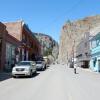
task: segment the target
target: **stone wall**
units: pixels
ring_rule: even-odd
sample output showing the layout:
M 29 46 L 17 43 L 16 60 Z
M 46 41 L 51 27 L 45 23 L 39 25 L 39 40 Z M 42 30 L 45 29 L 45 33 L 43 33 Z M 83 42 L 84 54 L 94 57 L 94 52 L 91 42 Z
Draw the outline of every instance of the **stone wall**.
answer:
M 45 51 L 52 50 L 52 56 L 55 61 L 58 57 L 59 50 L 59 46 L 57 42 L 50 36 L 42 33 L 34 33 L 37 38 L 41 44 L 43 48 L 42 49 L 44 55 Z

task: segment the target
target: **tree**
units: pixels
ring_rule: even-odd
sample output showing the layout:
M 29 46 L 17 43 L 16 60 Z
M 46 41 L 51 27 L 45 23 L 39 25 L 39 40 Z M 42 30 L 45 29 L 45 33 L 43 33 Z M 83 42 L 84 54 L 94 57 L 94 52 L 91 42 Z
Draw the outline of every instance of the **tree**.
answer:
M 44 56 L 52 55 L 52 48 L 48 48 L 44 53 Z

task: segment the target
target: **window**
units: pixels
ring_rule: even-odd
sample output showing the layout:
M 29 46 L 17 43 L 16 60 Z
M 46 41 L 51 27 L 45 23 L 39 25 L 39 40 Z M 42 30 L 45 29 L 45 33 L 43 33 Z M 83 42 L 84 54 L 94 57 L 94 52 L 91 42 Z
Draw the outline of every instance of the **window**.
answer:
M 93 40 L 91 43 L 91 47 L 94 48 L 97 46 L 96 41 L 97 40 Z
M 97 46 L 99 46 L 100 44 L 100 40 L 98 38 L 97 42 Z
M 85 48 L 87 48 L 87 42 L 85 42 Z
M 26 66 L 31 64 L 31 62 L 20 62 L 19 61 L 18 66 L 22 66 L 22 65 Z
M 24 41 L 25 39 L 25 35 L 23 33 L 22 38 Z

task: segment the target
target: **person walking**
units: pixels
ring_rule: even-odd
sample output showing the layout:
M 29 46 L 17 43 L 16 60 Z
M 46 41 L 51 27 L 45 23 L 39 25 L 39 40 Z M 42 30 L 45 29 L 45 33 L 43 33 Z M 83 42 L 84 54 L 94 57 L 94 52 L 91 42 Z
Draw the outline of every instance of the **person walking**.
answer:
M 74 65 L 74 74 L 76 74 L 76 62 Z

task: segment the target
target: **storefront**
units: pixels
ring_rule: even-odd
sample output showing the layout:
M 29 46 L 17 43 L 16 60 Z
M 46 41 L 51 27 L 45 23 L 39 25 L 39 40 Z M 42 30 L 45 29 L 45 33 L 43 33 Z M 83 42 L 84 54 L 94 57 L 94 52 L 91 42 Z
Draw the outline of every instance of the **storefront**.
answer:
M 5 69 L 11 69 L 14 65 L 16 62 L 16 57 L 15 52 L 16 46 L 7 42 L 6 45 L 6 58 Z
M 8 34 L 6 32 L 5 35 L 4 34 L 2 38 L 0 38 L 0 71 L 6 70 L 7 71 L 11 71 L 12 68 L 16 62 L 16 56 L 20 54 L 16 53 L 18 54 L 14 53 L 16 52 L 16 48 L 18 47 L 20 42 Z
M 7 70 L 11 71 L 11 70 L 14 65 L 15 64 L 19 62 L 19 61 L 26 60 L 33 60 L 33 59 L 36 55 L 40 55 L 41 53 L 41 47 L 38 41 L 33 35 L 33 34 L 28 28 L 26 24 L 22 21 L 20 21 L 16 22 L 0 23 L 0 71 Z M 34 53 L 34 57 L 33 55 Z
M 100 33 L 97 34 L 97 35 L 92 38 L 90 42 L 91 46 L 91 54 L 90 67 L 93 71 L 100 72 Z
M 16 40 L 16 39 L 11 36 L 7 34 L 5 38 L 5 44 L 4 45 L 5 49 L 3 51 L 3 55 L 6 55 L 3 57 L 4 63 L 2 64 L 3 66 L 3 70 L 11 71 L 13 69 L 11 68 L 15 66 L 14 65 L 20 60 L 19 56 L 20 58 L 19 54 L 20 56 L 20 52 L 17 51 L 17 49 L 19 45 L 20 42 Z

